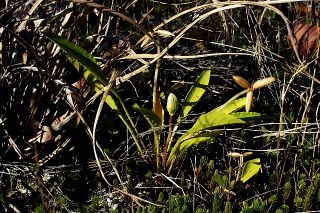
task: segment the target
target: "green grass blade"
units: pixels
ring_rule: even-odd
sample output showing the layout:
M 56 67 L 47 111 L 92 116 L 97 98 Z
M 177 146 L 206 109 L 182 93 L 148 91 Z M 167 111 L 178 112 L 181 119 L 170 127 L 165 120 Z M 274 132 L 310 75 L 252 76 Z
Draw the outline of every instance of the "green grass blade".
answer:
M 108 83 L 107 79 L 105 77 L 100 68 L 97 64 L 95 58 L 85 50 L 82 48 L 74 44 L 68 40 L 62 37 L 50 32 L 43 32 L 44 35 L 48 38 L 55 43 L 71 57 L 75 59 L 82 65 L 86 68 L 85 72 L 89 72 L 95 76 L 100 82 L 106 86 Z

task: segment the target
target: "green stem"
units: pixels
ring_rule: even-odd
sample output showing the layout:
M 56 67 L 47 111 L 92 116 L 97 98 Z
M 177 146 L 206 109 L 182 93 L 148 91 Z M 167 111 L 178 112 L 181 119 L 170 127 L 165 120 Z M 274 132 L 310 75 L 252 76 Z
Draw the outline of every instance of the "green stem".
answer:
M 155 112 L 159 117 L 159 115 L 157 112 L 158 93 L 158 80 L 160 63 L 160 59 L 158 59 L 156 65 L 154 77 L 153 88 L 153 112 Z M 154 133 L 154 145 L 156 156 L 156 162 L 157 170 L 160 171 L 160 141 L 161 129 L 159 130 L 155 130 Z M 157 47 L 157 52 L 160 53 L 160 46 Z M 159 43 L 159 36 L 157 36 L 157 40 Z M 162 119 L 161 116 L 160 118 Z
M 169 143 L 170 143 L 172 131 L 172 117 L 170 114 L 169 121 L 169 127 L 167 139 L 163 149 L 163 153 L 162 164 L 164 169 L 166 168 L 167 158 L 167 152 Z
M 137 129 L 124 103 L 118 94 L 112 89 L 111 91 L 114 96 L 116 97 L 124 111 L 130 123 L 129 123 L 126 121 L 127 124 L 125 124 L 128 128 L 129 131 L 134 139 L 136 138 L 138 144 L 140 143 L 144 150 L 146 150 L 146 148 L 141 138 Z M 141 152 L 142 154 L 142 149 Z M 129 127 L 130 125 L 130 129 Z

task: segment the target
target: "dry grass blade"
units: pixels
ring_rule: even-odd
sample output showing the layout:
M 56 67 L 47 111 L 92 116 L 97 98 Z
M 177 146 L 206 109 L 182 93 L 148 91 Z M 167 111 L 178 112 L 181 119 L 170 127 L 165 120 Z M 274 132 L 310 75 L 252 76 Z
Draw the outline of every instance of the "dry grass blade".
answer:
M 130 197 L 135 201 L 139 200 L 146 203 L 156 206 L 161 207 L 165 207 L 162 205 L 160 205 L 149 201 L 127 192 L 126 190 L 122 190 L 112 186 L 106 178 L 102 169 L 99 159 L 98 158 L 98 162 L 96 161 L 97 164 L 100 172 L 103 179 L 107 184 L 109 186 L 114 188 L 117 192 L 121 193 Z M 112 166 L 113 169 L 118 177 L 118 178 L 120 182 L 124 188 L 125 189 L 124 185 L 121 180 L 120 176 L 116 168 L 111 160 L 108 156 L 102 149 L 98 142 L 96 140 L 96 145 L 100 151 L 107 159 Z M 83 124 L 85 125 L 87 133 L 91 138 L 93 142 L 93 133 L 91 130 L 89 125 L 81 114 L 79 114 L 79 116 Z
M 4 29 L 10 33 L 20 44 L 32 53 L 36 60 L 40 61 L 41 59 L 41 58 L 38 54 L 36 50 L 27 42 L 20 36 L 10 29 L 4 26 L 4 25 L 0 23 L 0 26 L 4 27 Z
M 175 45 L 184 35 L 189 29 L 199 22 L 203 20 L 213 14 L 219 12 L 223 10 L 232 9 L 242 7 L 244 7 L 244 5 L 230 5 L 232 6 L 228 6 L 220 8 L 215 9 L 203 15 L 202 15 L 190 24 L 185 27 L 174 39 L 175 40 L 171 41 L 169 45 L 161 51 L 161 53 L 157 55 L 154 59 L 150 61 L 148 65 L 145 65 L 134 71 L 122 77 L 119 77 L 119 81 L 122 82 L 126 81 L 132 77 L 140 73 L 146 69 L 152 64 L 156 62 L 157 60 L 161 58 L 167 53 L 169 49 Z
M 243 7 L 248 6 L 258 6 L 267 8 L 275 12 L 282 18 L 286 25 L 289 35 L 291 43 L 294 44 L 294 40 L 291 28 L 289 23 L 287 19 L 281 11 L 276 8 L 272 6 L 271 6 L 269 1 L 259 2 L 255 2 L 242 1 L 238 2 L 231 2 L 217 3 L 206 5 L 208 7 L 216 6 L 219 7 L 215 9 L 200 16 L 195 20 L 184 28 L 169 44 L 166 48 L 163 49 L 161 53 L 151 60 L 148 65 L 144 65 L 138 69 L 124 76 L 120 77 L 119 78 L 119 82 L 123 82 L 128 80 L 134 76 L 142 72 L 146 69 L 152 64 L 154 63 L 160 58 L 164 57 L 167 52 L 171 48 L 183 37 L 186 32 L 198 23 L 203 20 L 214 14 L 222 11 L 234 9 Z M 301 63 L 301 61 L 296 47 L 294 47 L 294 51 L 299 62 Z M 277 1 L 277 3 L 283 2 L 281 3 L 288 2 L 289 1 Z M 228 6 L 223 6 L 226 5 Z
M 180 55 L 167 55 L 163 56 L 163 59 L 179 60 L 194 59 L 206 58 L 210 57 L 225 56 L 250 56 L 254 57 L 255 55 L 256 54 L 236 52 L 232 53 L 233 52 L 229 52 L 227 53 L 213 53 L 197 55 L 186 55 L 188 56 Z M 159 54 L 132 54 L 134 55 L 130 55 L 120 58 L 120 60 L 143 59 L 153 59 L 159 56 L 157 55 Z
M 67 0 L 70 2 L 78 3 L 88 5 L 86 6 L 93 7 L 99 9 L 100 9 L 103 11 L 105 11 L 117 16 L 123 19 L 131 24 L 135 27 L 136 27 L 140 30 L 146 35 L 153 41 L 157 44 L 159 43 L 142 27 L 135 21 L 132 19 L 124 15 L 123 14 L 116 11 L 108 8 L 100 4 L 94 3 L 89 1 L 81 0 Z
M 27 21 L 25 20 L 28 20 L 39 6 L 42 2 L 44 0 L 37 0 L 33 5 L 32 7 L 24 17 L 22 18 L 23 20 L 18 27 L 17 26 L 16 32 L 19 32 L 25 29 Z
M 101 101 L 100 101 L 97 112 L 95 117 L 93 129 L 92 136 L 92 142 L 94 154 L 97 164 L 100 170 L 101 175 L 104 177 L 104 173 L 103 172 L 96 150 L 96 130 L 98 122 L 103 106 L 108 95 L 108 94 L 112 88 L 113 85 L 117 75 L 117 71 L 113 69 L 112 74 L 112 75 L 109 81 L 109 84 L 102 90 L 104 90 Z M 120 178 L 120 176 L 118 176 L 119 179 L 123 187 L 125 187 L 124 186 Z M 104 178 L 105 180 L 106 182 L 106 179 Z M 109 184 L 108 181 L 107 183 Z

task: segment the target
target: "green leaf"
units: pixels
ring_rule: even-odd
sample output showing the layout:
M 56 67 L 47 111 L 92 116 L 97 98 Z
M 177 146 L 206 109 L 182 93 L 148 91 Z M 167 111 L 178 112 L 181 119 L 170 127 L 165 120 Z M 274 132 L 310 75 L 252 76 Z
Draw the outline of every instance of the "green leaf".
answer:
M 240 98 L 232 101 L 229 101 L 223 105 L 205 114 L 201 115 L 193 126 L 185 133 L 180 137 L 172 149 L 168 158 L 167 165 L 172 166 L 175 160 L 180 153 L 180 150 L 185 150 L 191 146 L 199 143 L 207 141 L 213 137 L 217 136 L 218 134 L 214 136 L 211 134 L 211 138 L 207 137 L 202 132 L 206 130 L 215 128 L 227 125 L 242 124 L 246 122 L 236 116 L 242 117 L 246 117 L 240 113 L 235 115 L 229 114 L 245 106 L 245 98 Z M 186 145 L 182 145 L 185 141 Z
M 245 122 L 241 120 L 230 114 L 225 114 L 219 111 L 217 112 L 213 110 L 205 114 L 201 115 L 191 129 L 190 129 L 183 135 L 179 138 L 178 142 L 186 139 L 189 138 L 202 131 L 214 128 L 221 126 L 237 124 L 241 124 L 245 123 Z
M 219 111 L 217 112 L 213 110 L 214 111 L 212 111 L 201 116 L 199 118 L 196 122 L 191 129 L 190 129 L 184 134 L 179 138 L 175 145 L 172 149 L 169 156 L 167 165 L 173 164 L 176 158 L 180 153 L 181 148 L 180 148 L 183 143 L 186 142 L 186 145 L 182 146 L 184 150 L 191 146 L 191 145 L 206 141 L 209 139 L 218 135 L 211 135 L 209 134 L 214 134 L 216 132 L 208 133 L 201 133 L 202 131 L 222 126 L 234 124 L 241 124 L 246 123 L 240 119 L 239 119 L 232 115 L 222 113 Z M 190 140 L 189 142 L 187 141 Z
M 246 102 L 246 97 L 244 97 L 235 100 L 226 102 L 226 103 L 219 107 L 218 107 L 213 111 L 218 111 L 227 114 L 229 114 L 238 110 L 244 107 Z
M 227 184 L 222 175 L 221 175 L 217 173 L 215 173 L 213 177 L 215 182 L 220 186 L 224 188 L 228 187 L 227 186 Z
M 258 173 L 261 167 L 260 162 L 260 158 L 255 158 L 257 159 L 253 159 L 246 162 L 244 166 L 242 174 L 240 180 L 244 183 L 250 179 L 251 178 Z
M 223 133 L 223 131 L 222 131 L 216 130 L 218 131 L 214 131 L 198 134 L 182 142 L 179 148 L 180 148 L 180 151 L 184 151 L 188 149 L 188 148 L 192 146 L 197 145 L 200 143 L 207 142 L 213 139 L 217 136 Z
M 133 106 L 135 110 L 136 110 L 144 116 L 144 117 L 148 122 L 152 128 L 154 128 L 161 127 L 162 123 L 161 119 L 160 119 L 158 115 L 151 110 L 143 108 L 141 108 L 136 104 Z
M 252 120 L 257 119 L 262 117 L 263 116 L 259 113 L 253 112 L 235 112 L 231 114 L 239 119 L 246 120 Z
M 106 101 L 106 102 L 112 110 L 114 110 L 118 112 L 120 111 L 115 101 L 112 96 L 108 95 L 105 101 Z
M 71 57 L 75 59 L 82 65 L 87 69 L 85 69 L 86 75 L 92 75 L 95 77 L 102 83 L 106 86 L 108 82 L 100 68 L 97 64 L 97 63 L 94 57 L 81 47 L 77 46 L 68 40 L 62 37 L 50 32 L 43 32 L 44 35 L 48 38 L 55 43 Z
M 170 165 L 174 163 L 174 161 L 179 154 L 184 151 L 185 151 L 192 146 L 198 145 L 198 144 L 202 143 L 207 142 L 213 139 L 217 136 L 223 133 L 223 131 L 211 131 L 213 132 L 208 132 L 199 134 L 190 138 L 185 140 L 185 141 L 177 143 L 172 149 L 170 153 L 170 155 L 168 159 L 167 165 Z
M 208 86 L 210 78 L 210 75 L 211 71 L 209 70 L 205 70 L 197 79 L 193 85 L 190 89 L 187 95 L 183 104 L 182 103 L 182 108 L 180 114 L 180 119 L 187 116 L 188 114 L 197 103 L 204 93 L 207 86 Z

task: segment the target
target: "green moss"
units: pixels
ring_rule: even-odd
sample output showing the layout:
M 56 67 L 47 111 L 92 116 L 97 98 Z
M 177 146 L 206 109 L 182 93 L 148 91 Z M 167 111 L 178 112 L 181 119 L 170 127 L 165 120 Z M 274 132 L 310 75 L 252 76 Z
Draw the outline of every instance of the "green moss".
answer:
M 292 186 L 290 181 L 289 181 L 285 182 L 285 183 L 283 187 L 283 200 L 284 204 L 289 198 L 291 193 L 291 190 Z
M 223 213 L 232 213 L 233 211 L 232 210 L 232 206 L 231 202 L 227 201 L 225 204 L 225 207 Z
M 298 210 L 302 208 L 303 200 L 301 197 L 295 197 L 294 200 L 294 205 L 297 211 Z
M 221 206 L 222 208 L 222 201 L 220 197 L 220 187 L 216 187 L 216 188 L 213 194 L 214 198 L 213 197 L 212 208 L 212 212 L 214 213 L 218 213 L 222 211 Z
M 159 203 L 163 203 L 164 199 L 164 193 L 162 192 L 160 192 L 158 196 L 157 202 Z

